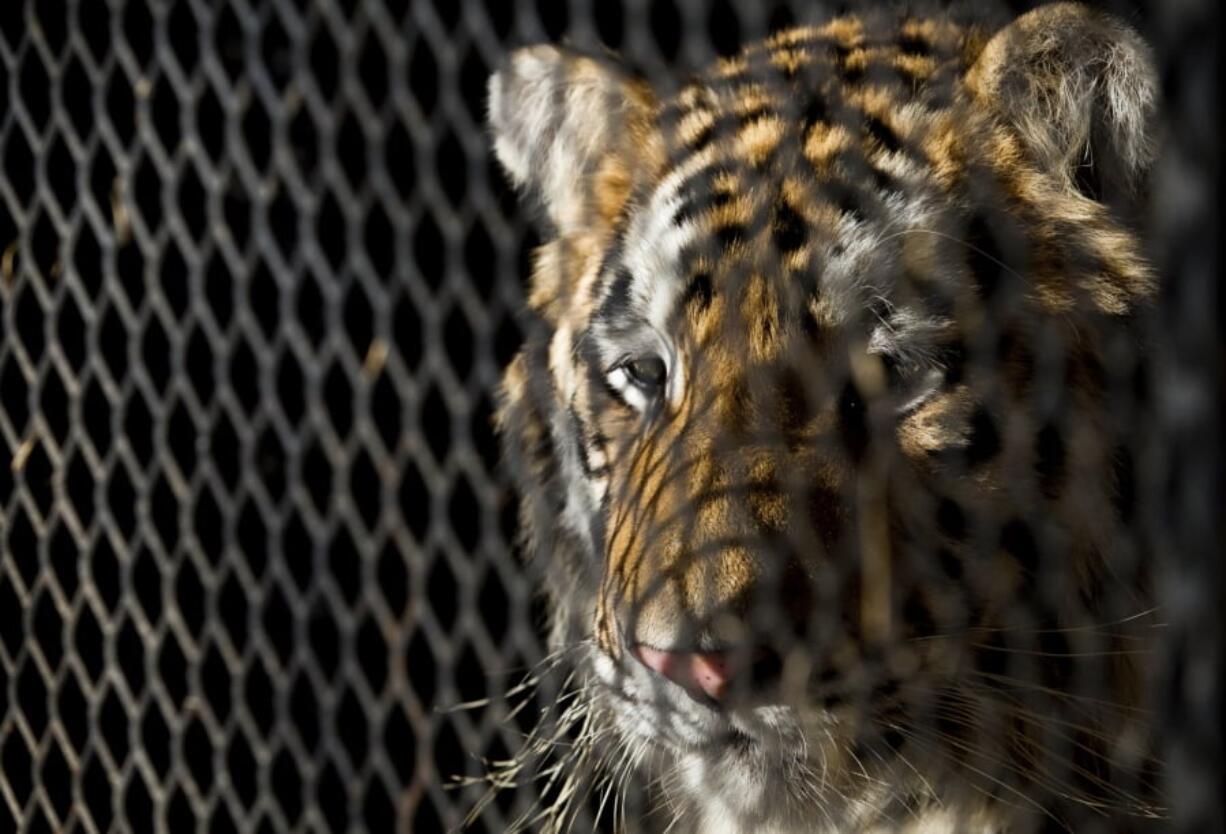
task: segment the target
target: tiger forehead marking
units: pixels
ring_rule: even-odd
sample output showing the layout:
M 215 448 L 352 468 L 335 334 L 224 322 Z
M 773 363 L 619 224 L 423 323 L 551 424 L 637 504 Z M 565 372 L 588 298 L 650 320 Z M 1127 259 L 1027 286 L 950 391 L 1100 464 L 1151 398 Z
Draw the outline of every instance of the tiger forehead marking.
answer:
M 681 811 L 673 831 L 889 832 L 905 818 L 924 831 L 1028 831 L 1044 817 L 1071 823 L 1086 807 L 1128 823 L 1160 812 L 1135 654 L 1069 645 L 1070 634 L 1102 634 L 1101 623 L 1144 623 L 1149 581 L 1126 523 L 1128 439 L 1114 417 L 1107 354 L 1135 341 L 1131 323 L 1155 289 L 1134 222 L 1153 154 L 1154 71 L 1144 42 L 1116 20 L 1074 4 L 1054 4 L 1010 22 L 872 13 L 779 32 L 662 93 L 611 58 L 541 45 L 516 52 L 489 84 L 495 153 L 541 211 L 547 239 L 534 260 L 524 349 L 504 377 L 497 421 L 519 497 L 524 550 L 543 567 L 553 642 L 577 673 L 575 755 L 618 768 L 624 749 L 645 750 L 641 772 L 626 764 L 652 800 Z M 561 831 L 572 810 L 563 800 L 548 819 Z
M 791 301 L 818 311 L 815 321 L 824 326 L 836 325 L 861 304 L 861 294 L 889 292 L 864 281 L 868 260 L 885 261 L 909 228 L 933 227 L 933 193 L 939 188 L 932 156 L 952 153 L 946 142 L 910 147 L 913 136 L 950 136 L 944 125 L 950 114 L 885 84 L 841 88 L 839 74 L 866 61 L 851 49 L 866 39 L 862 28 L 838 24 L 797 31 L 717 67 L 713 75 L 684 88 L 656 117 L 674 154 L 664 176 L 629 210 L 618 261 L 611 270 L 599 310 L 611 333 L 621 321 L 645 319 L 658 334 L 668 333 L 679 302 L 713 293 L 713 263 L 729 281 L 744 270 L 768 270 L 823 289 Z M 761 283 L 749 282 L 746 302 L 732 307 L 752 322 L 752 343 L 763 358 L 776 341 L 762 332 L 780 313 L 761 304 L 775 293 L 753 292 Z M 913 33 L 875 56 L 886 67 L 896 59 L 922 47 L 926 61 L 936 67 L 930 42 Z M 760 80 L 764 63 L 774 69 L 784 64 L 785 76 L 767 74 L 768 84 Z M 903 310 L 899 321 L 918 326 L 923 317 Z M 764 252 L 776 262 L 754 265 Z M 868 189 L 859 184 L 867 170 L 871 177 Z M 888 341 L 884 335 L 871 340 L 880 347 Z M 858 141 L 859 156 L 846 155 Z M 871 212 L 878 216 L 872 224 L 862 218 Z M 957 54 L 945 54 L 945 62 L 957 61 Z

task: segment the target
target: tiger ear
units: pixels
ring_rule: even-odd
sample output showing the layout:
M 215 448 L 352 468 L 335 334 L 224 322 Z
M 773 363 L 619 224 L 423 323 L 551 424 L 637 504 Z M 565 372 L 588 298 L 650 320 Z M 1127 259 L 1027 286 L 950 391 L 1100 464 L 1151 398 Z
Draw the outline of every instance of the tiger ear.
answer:
M 640 169 L 652 144 L 654 98 L 647 84 L 637 80 L 611 58 L 595 58 L 548 44 L 516 50 L 489 82 L 489 124 L 493 134 L 495 153 L 514 183 L 540 202 L 559 235 L 611 222 L 625 201 L 634 172 Z
M 991 38 L 966 77 L 972 92 L 1014 128 L 1046 171 L 1065 178 L 1069 188 L 1105 202 L 1131 201 L 1142 186 L 1156 153 L 1155 129 L 1158 80 L 1151 51 L 1137 33 L 1113 17 L 1075 3 L 1055 3 L 1022 15 Z

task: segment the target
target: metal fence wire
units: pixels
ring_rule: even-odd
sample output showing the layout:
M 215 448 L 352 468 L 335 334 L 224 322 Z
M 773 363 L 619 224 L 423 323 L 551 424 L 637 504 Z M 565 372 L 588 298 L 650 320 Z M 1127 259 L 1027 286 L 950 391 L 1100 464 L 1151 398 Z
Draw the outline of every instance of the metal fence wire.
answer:
M 568 697 L 563 674 L 533 692 L 506 695 L 548 654 L 542 576 L 517 555 L 518 507 L 492 425 L 498 381 L 534 323 L 523 314 L 532 251 L 542 240 L 494 160 L 486 127 L 486 81 L 513 47 L 544 41 L 613 48 L 651 80 L 666 84 L 791 22 L 822 20 L 835 10 L 804 2 L 399 0 L 5 0 L 0 8 L 0 831 L 441 831 L 457 828 L 476 807 L 473 831 L 502 832 L 539 805 L 545 781 L 525 779 L 483 806 L 484 778 Z M 1150 510 L 1132 520 L 1138 552 L 1152 559 L 1162 636 L 1147 659 L 1171 830 L 1221 831 L 1220 614 L 1216 413 L 1221 346 L 1213 221 L 1217 164 L 1214 3 L 1107 4 L 1152 43 L 1160 68 L 1164 143 L 1143 221 L 1162 286 L 1146 330 L 1148 371 L 1134 388 L 1135 485 Z M 598 791 L 575 807 L 575 831 L 614 827 L 612 813 L 597 819 Z M 626 830 L 649 830 L 663 818 L 628 816 Z

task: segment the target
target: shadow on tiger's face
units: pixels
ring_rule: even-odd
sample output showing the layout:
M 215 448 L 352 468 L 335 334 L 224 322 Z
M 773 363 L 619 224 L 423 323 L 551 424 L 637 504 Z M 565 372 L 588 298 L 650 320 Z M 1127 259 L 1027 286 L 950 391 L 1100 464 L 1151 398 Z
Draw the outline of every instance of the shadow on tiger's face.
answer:
M 1101 773 L 1145 769 L 1145 726 L 1131 711 L 1140 694 L 1136 668 L 1100 626 L 1146 612 L 1143 571 L 1127 543 L 1128 496 L 1120 496 L 1128 429 L 1112 419 L 1121 375 L 1103 356 L 1130 358 L 1131 320 L 1153 286 L 1130 221 L 1152 154 L 1153 69 L 1137 36 L 1107 17 L 1065 4 L 1026 15 L 999 31 L 944 19 L 856 17 L 778 34 L 665 96 L 607 59 L 541 46 L 518 51 L 491 81 L 490 117 L 497 154 L 512 178 L 541 207 L 551 237 L 535 256 L 527 343 L 504 377 L 499 429 L 522 499 L 524 539 L 548 580 L 555 645 L 577 649 L 592 734 L 608 767 L 637 772 L 647 792 L 700 831 L 868 830 L 897 819 L 991 829 L 1009 816 L 1000 807 L 1098 806 L 1127 815 L 1152 811 L 1144 791 L 1115 788 Z

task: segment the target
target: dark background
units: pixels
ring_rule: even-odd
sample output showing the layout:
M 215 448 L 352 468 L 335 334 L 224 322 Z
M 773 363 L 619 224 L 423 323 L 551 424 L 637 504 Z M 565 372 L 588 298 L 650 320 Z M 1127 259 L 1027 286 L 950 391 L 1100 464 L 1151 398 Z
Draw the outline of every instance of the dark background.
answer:
M 775 29 L 860 4 L 540 2 L 80 2 L 13 0 L 0 6 L 0 671 L 0 830 L 305 830 L 438 831 L 457 824 L 481 789 L 445 790 L 452 775 L 481 775 L 480 757 L 504 758 L 531 724 L 535 704 L 510 723 L 500 695 L 544 655 L 532 579 L 513 556 L 514 512 L 490 425 L 493 387 L 521 340 L 517 316 L 534 235 L 490 157 L 482 127 L 486 77 L 512 46 L 546 40 L 610 46 L 650 77 L 672 76 Z M 1106 5 L 1146 33 L 1162 64 L 1169 147 L 1159 171 L 1152 227 L 1166 282 L 1158 350 L 1177 369 L 1159 414 L 1170 441 L 1161 525 L 1171 548 L 1164 589 L 1171 609 L 1164 704 L 1178 828 L 1198 832 L 1220 824 L 1218 491 L 1216 421 L 1221 350 L 1216 266 L 1216 7 L 1207 3 Z M 499 831 L 533 796 L 509 791 L 473 829 Z M 488 696 L 491 708 L 455 711 L 454 706 Z M 1033 4 L 994 4 L 1005 16 Z

